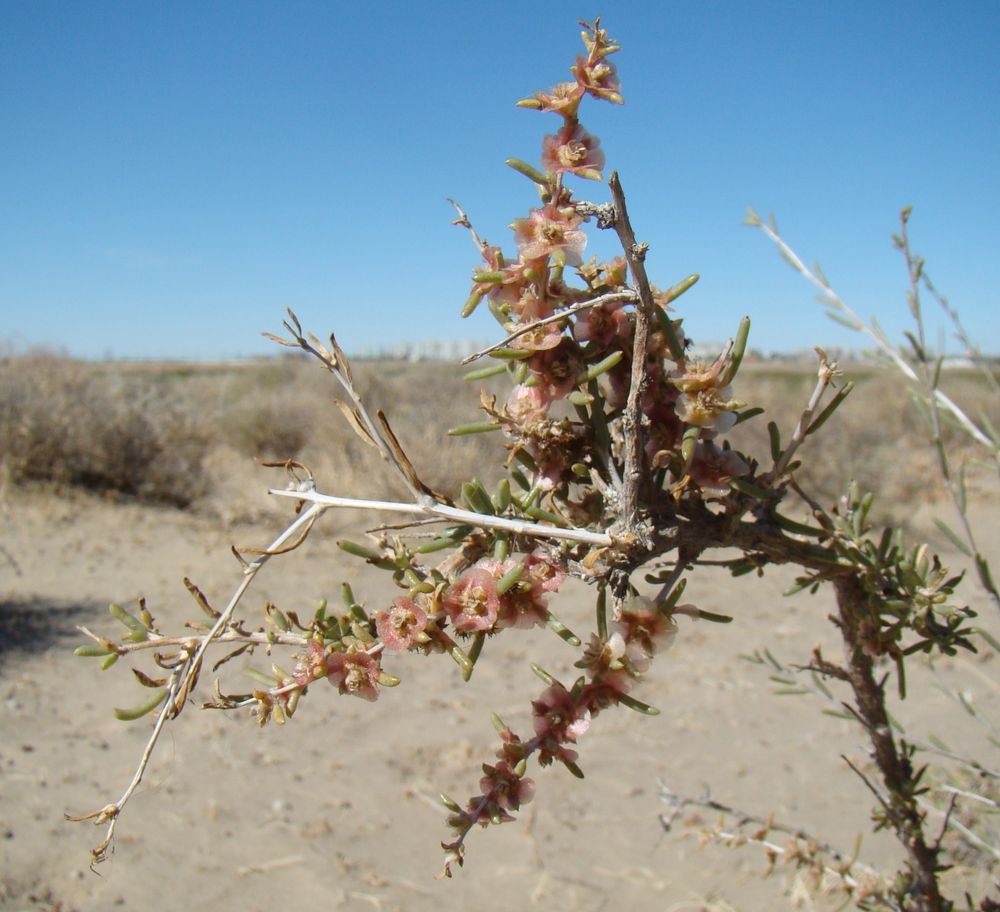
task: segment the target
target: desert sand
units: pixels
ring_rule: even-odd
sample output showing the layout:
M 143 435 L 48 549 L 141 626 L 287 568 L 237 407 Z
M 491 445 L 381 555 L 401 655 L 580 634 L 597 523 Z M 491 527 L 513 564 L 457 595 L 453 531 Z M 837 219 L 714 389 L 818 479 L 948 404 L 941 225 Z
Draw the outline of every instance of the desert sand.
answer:
M 481 762 L 491 760 L 497 743 L 488 713 L 497 711 L 516 731 L 530 732 L 530 702 L 544 687 L 528 667 L 534 660 L 565 681 L 573 680 L 575 652 L 548 631 L 510 631 L 490 642 L 468 685 L 447 657 L 397 656 L 384 666 L 403 680 L 372 705 L 315 684 L 288 725 L 259 728 L 248 714 L 188 709 L 166 733 L 139 792 L 120 821 L 114 855 L 92 873 L 89 854 L 103 830 L 63 820 L 117 799 L 132 775 L 151 722 L 118 722 L 111 707 L 134 705 L 141 695 L 124 660 L 103 673 L 95 660 L 73 657 L 79 623 L 113 633 L 106 604 L 144 597 L 164 630 L 199 615 L 180 581 L 191 576 L 215 604 L 224 604 L 241 576 L 229 545 L 265 545 L 282 526 L 272 521 L 231 526 L 213 518 L 71 493 L 13 490 L 4 498 L 0 568 L 0 908 L 34 910 L 284 909 L 407 910 L 545 908 L 677 912 L 835 907 L 829 900 L 811 900 L 788 867 L 765 880 L 766 859 L 758 847 L 699 846 L 697 830 L 717 815 L 690 810 L 664 833 L 659 782 L 687 796 L 705 793 L 745 810 L 797 824 L 850 852 L 857 833 L 866 833 L 861 856 L 875 865 L 892 865 L 899 855 L 893 840 L 869 834 L 870 796 L 839 755 L 867 766 L 864 742 L 853 724 L 824 714 L 816 697 L 777 697 L 765 671 L 739 656 L 766 647 L 785 661 L 806 661 L 815 644 L 837 653 L 829 593 L 782 598 L 794 574 L 770 567 L 761 579 L 736 579 L 708 568 L 692 575 L 685 600 L 735 617 L 728 626 L 681 620 L 681 633 L 635 694 L 663 711 L 649 718 L 621 708 L 601 714 L 578 744 L 584 782 L 559 767 L 532 770 L 538 794 L 513 823 L 470 834 L 466 866 L 450 881 L 436 881 L 447 832 L 440 791 L 462 800 L 478 791 Z M 369 608 L 390 597 L 390 581 L 334 548 L 335 537 L 364 528 L 358 515 L 327 515 L 304 547 L 267 565 L 245 604 L 255 624 L 266 599 L 306 614 L 348 580 Z M 895 712 L 915 738 L 933 733 L 997 765 L 996 755 L 936 681 L 964 689 L 997 717 L 997 659 L 989 656 L 937 661 L 935 674 L 913 667 L 909 700 Z M 568 626 L 585 636 L 592 625 L 592 595 L 581 585 L 564 587 L 552 607 Z M 964 595 L 996 635 L 997 615 L 970 582 Z M 989 503 L 976 513 L 994 555 L 1000 541 Z M 222 669 L 234 689 L 246 689 L 236 661 Z M 939 507 L 924 507 L 912 520 L 926 530 Z M 966 870 L 956 875 L 981 883 L 985 873 Z M 208 697 L 210 677 L 204 676 L 198 697 Z

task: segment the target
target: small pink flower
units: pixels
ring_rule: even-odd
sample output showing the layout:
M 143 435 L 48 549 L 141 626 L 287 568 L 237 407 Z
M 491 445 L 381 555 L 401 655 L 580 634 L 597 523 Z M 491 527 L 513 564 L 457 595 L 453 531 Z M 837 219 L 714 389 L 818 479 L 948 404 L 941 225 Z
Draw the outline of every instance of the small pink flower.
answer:
M 427 614 L 409 597 L 399 597 L 394 600 L 390 609 L 379 612 L 375 618 L 377 633 L 388 651 L 404 651 L 410 648 L 417 640 L 418 635 L 423 631 L 427 623 Z
M 604 274 L 604 284 L 610 287 L 620 287 L 625 285 L 628 273 L 627 260 L 622 256 L 618 256 L 607 262 L 601 264 L 601 268 Z
M 526 629 L 536 626 L 544 626 L 548 619 L 548 611 L 544 594 L 540 587 L 529 581 L 527 583 L 519 581 L 501 596 L 501 605 L 497 624 L 498 628 L 514 627 Z
M 500 604 L 493 575 L 480 567 L 474 567 L 462 576 L 447 589 L 443 601 L 443 606 L 457 632 L 462 633 L 469 633 L 492 630 L 496 623 Z
M 522 428 L 526 428 L 545 417 L 550 403 L 544 396 L 541 389 L 536 386 L 517 385 L 513 388 L 506 405 L 506 412 L 514 422 Z
M 634 683 L 635 678 L 623 670 L 613 671 L 605 670 L 584 687 L 581 698 L 586 704 L 592 716 L 597 716 L 603 709 L 619 704 L 621 696 L 626 694 Z
M 731 398 L 731 387 L 719 388 L 707 387 L 688 393 L 682 393 L 677 405 L 677 415 L 684 423 L 714 430 L 718 433 L 725 433 L 736 424 L 736 416 L 732 406 L 739 407 Z
M 536 92 L 532 98 L 522 100 L 519 105 L 523 107 L 531 107 L 542 111 L 558 113 L 569 120 L 575 118 L 581 100 L 586 92 L 578 82 L 560 82 L 549 92 Z
M 556 347 L 562 342 L 564 337 L 561 328 L 555 324 L 545 324 L 521 335 L 511 343 L 511 348 L 534 351 L 542 351 L 551 349 Z
M 733 427 L 736 421 L 735 410 L 742 405 L 731 398 L 731 387 L 722 383 L 724 369 L 729 362 L 729 354 L 723 354 L 710 365 L 700 362 L 689 362 L 683 369 L 672 372 L 669 376 L 670 381 L 680 392 L 676 410 L 679 418 L 687 424 L 711 429 L 719 433 L 724 433 Z
M 528 360 L 529 369 L 536 380 L 543 396 L 551 402 L 562 398 L 569 394 L 576 386 L 584 365 L 577 345 L 570 340 L 563 338 L 562 343 L 556 347 L 539 351 Z
M 579 86 L 593 97 L 619 104 L 624 103 L 620 91 L 621 87 L 615 66 L 611 63 L 604 59 L 591 60 L 579 55 L 576 59 L 576 65 L 571 68 Z
M 325 658 L 330 683 L 338 688 L 339 694 L 347 694 L 360 697 L 369 701 L 377 700 L 379 692 L 378 680 L 380 672 L 380 666 L 378 658 L 365 652 L 354 653 L 331 653 Z
M 583 219 L 571 208 L 559 208 L 550 203 L 542 208 L 533 210 L 528 218 L 518 219 L 512 224 L 522 260 L 536 260 L 551 256 L 554 262 L 562 264 L 580 265 L 587 240 L 585 233 L 578 228 Z
M 482 250 L 484 263 L 474 271 L 474 275 L 493 277 L 491 281 L 474 281 L 472 291 L 479 296 L 488 296 L 498 304 L 515 307 L 517 301 L 524 295 L 533 278 L 530 266 L 519 260 L 510 264 L 506 261 L 500 248 L 496 246 L 488 246 L 484 244 Z
M 546 170 L 556 173 L 571 173 L 584 178 L 595 180 L 602 180 L 601 170 L 605 163 L 605 154 L 599 149 L 600 139 L 590 134 L 578 123 L 567 122 L 557 135 L 545 136 L 543 140 L 542 165 Z
M 562 481 L 569 468 L 569 462 L 565 453 L 559 451 L 554 447 L 544 447 L 533 441 L 527 448 L 536 463 L 537 470 L 532 481 L 544 492 L 553 491 Z
M 556 591 L 566 576 L 566 572 L 553 563 L 542 549 L 537 549 L 525 557 L 524 562 L 527 574 L 544 592 Z
M 519 297 L 515 300 L 504 299 L 509 306 L 510 313 L 523 323 L 528 323 L 549 317 L 554 313 L 551 298 L 541 296 L 537 293 L 533 286 L 529 285 L 524 287 Z
M 589 729 L 591 713 L 575 703 L 571 694 L 562 684 L 555 682 L 542 693 L 540 699 L 532 702 L 534 728 L 537 736 L 543 740 L 551 739 L 558 743 L 569 741 L 574 742 Z
M 734 478 L 743 476 L 749 473 L 749 466 L 741 456 L 731 449 L 722 450 L 711 440 L 701 440 L 698 444 L 689 469 L 690 478 L 706 493 L 724 494 L 730 492 L 728 482 Z
M 675 621 L 661 612 L 655 602 L 650 599 L 642 597 L 634 597 L 625 604 L 620 620 L 615 623 L 615 631 L 621 634 L 626 644 L 626 656 L 638 671 L 644 671 L 653 655 L 668 648 L 676 637 L 677 626 Z
M 649 420 L 649 429 L 646 447 L 646 453 L 652 467 L 657 468 L 668 466 L 671 454 L 678 450 L 681 444 L 684 431 L 684 423 L 677 417 L 675 405 L 678 394 L 676 390 L 660 386 L 651 386 L 651 391 L 655 390 L 659 393 L 652 399 L 648 399 L 644 411 Z
M 525 746 L 520 737 L 513 732 L 508 727 L 500 732 L 501 744 L 501 748 L 496 752 L 496 756 L 510 764 L 517 765 L 525 756 Z
M 590 308 L 578 314 L 574 327 L 574 336 L 579 341 L 594 340 L 604 346 L 609 345 L 617 338 L 623 341 L 630 341 L 632 334 L 632 324 L 622 302 L 613 302 Z
M 528 573 L 522 571 L 522 576 L 499 597 L 499 607 L 496 625 L 497 630 L 510 627 L 527 628 L 544 625 L 549 617 L 545 597 L 541 588 Z M 514 560 L 508 559 L 501 563 L 491 558 L 484 558 L 477 562 L 477 567 L 491 574 L 497 582 L 518 566 Z
M 326 654 L 323 645 L 319 640 L 312 639 L 308 642 L 305 655 L 299 658 L 293 671 L 292 677 L 295 682 L 303 687 L 314 681 L 327 675 Z
M 529 778 L 518 776 L 506 760 L 501 760 L 495 766 L 483 765 L 485 775 L 480 781 L 480 787 L 485 797 L 505 811 L 517 811 L 521 805 L 530 802 L 536 790 L 533 781 Z

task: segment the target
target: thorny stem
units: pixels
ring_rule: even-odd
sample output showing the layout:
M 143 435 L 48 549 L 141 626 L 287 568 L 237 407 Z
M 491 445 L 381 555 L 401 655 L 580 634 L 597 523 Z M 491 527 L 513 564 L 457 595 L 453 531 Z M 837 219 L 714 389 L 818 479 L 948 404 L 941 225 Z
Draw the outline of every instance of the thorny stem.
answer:
M 468 811 L 463 812 L 466 819 L 464 825 L 457 831 L 457 839 L 450 843 L 441 845 L 447 852 L 445 866 L 437 879 L 451 877 L 450 868 L 450 861 L 457 861 L 461 867 L 463 857 L 465 841 L 479 819 L 480 815 L 489 803 L 489 796 L 484 794 L 479 802 Z M 541 745 L 542 739 L 538 735 L 521 745 L 521 760 L 525 761 L 532 756 Z
M 617 171 L 611 173 L 609 183 L 615 210 L 614 227 L 622 246 L 640 299 L 635 311 L 633 355 L 630 385 L 625 411 L 622 419 L 624 447 L 624 468 L 621 513 L 623 530 L 644 539 L 638 506 L 642 500 L 642 481 L 648 474 L 645 470 L 645 431 L 642 425 L 642 397 L 648 382 L 648 370 L 646 362 L 650 318 L 655 304 L 644 264 L 646 245 L 638 245 L 629 218 L 623 191 Z
M 938 849 L 928 845 L 924 832 L 924 818 L 918 808 L 914 792 L 918 784 L 909 760 L 900 755 L 885 705 L 884 689 L 876 681 L 873 661 L 866 651 L 864 624 L 871 611 L 866 592 L 857 578 L 851 574 L 834 580 L 838 609 L 838 622 L 844 642 L 846 657 L 845 666 L 856 703 L 857 714 L 866 729 L 874 751 L 874 758 L 888 795 L 883 800 L 888 820 L 908 856 L 913 882 L 910 892 L 915 902 L 912 912 L 947 912 L 952 906 L 940 895 L 937 877 L 939 869 L 937 861 Z
M 154 726 L 145 746 L 136 769 L 130 782 L 117 802 L 108 805 L 94 812 L 80 816 L 64 815 L 66 819 L 75 822 L 94 819 L 95 825 L 108 823 L 104 838 L 100 844 L 91 850 L 92 866 L 106 860 L 108 849 L 113 840 L 116 826 L 121 812 L 140 784 L 166 722 L 176 716 L 171 710 L 184 688 L 183 682 L 190 670 L 189 655 L 173 672 L 168 685 L 168 695 L 157 716 Z

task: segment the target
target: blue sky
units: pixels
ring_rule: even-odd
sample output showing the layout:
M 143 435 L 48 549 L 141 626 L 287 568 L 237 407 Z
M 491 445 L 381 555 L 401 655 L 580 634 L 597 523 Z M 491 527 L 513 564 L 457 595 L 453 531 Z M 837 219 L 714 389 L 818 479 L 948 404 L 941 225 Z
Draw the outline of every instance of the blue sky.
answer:
M 580 45 L 576 20 L 602 11 L 579 3 L 287 3 L 7 2 L 0 9 L 0 340 L 21 348 L 39 344 L 81 356 L 220 358 L 268 352 L 259 332 L 277 329 L 288 305 L 320 336 L 334 329 L 346 349 L 403 340 L 494 335 L 488 316 L 458 319 L 477 252 L 450 220 L 449 195 L 462 204 L 484 237 L 513 249 L 507 225 L 537 203 L 531 184 L 502 164 L 509 155 L 537 162 L 543 133 L 553 132 L 558 118 L 516 108 L 514 101 L 565 78 Z M 752 346 L 767 350 L 856 341 L 822 315 L 809 286 L 783 264 L 761 234 L 741 225 L 747 205 L 775 213 L 784 235 L 808 262 L 818 258 L 832 283 L 856 310 L 898 334 L 906 319 L 904 266 L 888 240 L 902 205 L 913 204 L 912 242 L 983 348 L 1000 352 L 1000 67 L 996 66 L 1000 3 L 984 2 L 618 2 L 604 9 L 604 23 L 624 47 L 617 59 L 626 105 L 586 102 L 580 115 L 622 177 L 637 234 L 651 243 L 647 267 L 662 287 L 698 271 L 703 281 L 682 300 L 688 334 L 699 340 L 722 340 L 750 313 Z M 606 200 L 607 186 L 578 181 L 579 196 Z M 597 237 L 590 248 L 599 255 L 611 254 L 610 238 Z

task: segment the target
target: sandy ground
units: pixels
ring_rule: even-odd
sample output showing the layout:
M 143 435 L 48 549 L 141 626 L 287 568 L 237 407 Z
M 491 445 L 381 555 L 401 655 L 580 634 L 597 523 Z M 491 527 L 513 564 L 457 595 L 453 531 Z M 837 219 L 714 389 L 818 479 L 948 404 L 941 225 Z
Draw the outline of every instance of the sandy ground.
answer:
M 517 730 L 530 731 L 530 701 L 544 687 L 527 666 L 535 660 L 569 682 L 575 653 L 549 632 L 511 631 L 491 642 L 471 682 L 464 686 L 451 660 L 405 655 L 385 664 L 404 681 L 373 705 L 315 686 L 289 725 L 260 730 L 248 716 L 190 709 L 166 734 L 140 791 L 121 820 L 115 854 L 93 874 L 88 852 L 101 836 L 90 824 L 65 822 L 62 814 L 88 812 L 116 798 L 127 784 L 148 732 L 148 722 L 119 723 L 110 708 L 137 703 L 138 690 L 123 661 L 107 672 L 72 654 L 78 623 L 114 631 L 105 606 L 144 594 L 164 630 L 198 615 L 180 581 L 191 576 L 216 604 L 223 604 L 240 577 L 229 544 L 264 545 L 280 527 L 270 523 L 227 528 L 217 520 L 85 497 L 13 491 L 1 506 L 0 605 L 0 908 L 26 910 L 299 909 L 404 910 L 547 908 L 582 910 L 790 909 L 797 891 L 794 874 L 784 868 L 768 880 L 760 850 L 699 846 L 691 812 L 667 834 L 660 824 L 659 780 L 681 794 L 711 793 L 721 801 L 797 824 L 851 851 L 856 833 L 867 833 L 871 799 L 839 755 L 867 762 L 858 730 L 825 714 L 813 697 L 776 697 L 764 671 L 738 656 L 765 646 L 789 661 L 805 661 L 816 643 L 837 652 L 828 595 L 781 597 L 793 574 L 770 568 L 762 579 L 732 580 L 722 572 L 702 571 L 688 585 L 691 602 L 736 616 L 729 626 L 685 623 L 673 649 L 654 668 L 636 695 L 663 709 L 654 719 L 622 709 L 602 714 L 579 744 L 584 783 L 557 767 L 533 771 L 538 794 L 515 823 L 471 834 L 467 864 L 450 883 L 435 880 L 446 832 L 439 791 L 462 799 L 477 791 L 480 763 L 491 759 L 497 742 L 488 715 L 494 709 Z M 321 529 L 302 549 L 265 567 L 246 606 L 254 619 L 266 599 L 306 613 L 347 579 L 371 606 L 390 592 L 379 576 L 362 581 L 359 565 L 332 545 L 354 519 L 327 516 Z M 932 733 L 977 750 L 984 743 L 927 674 L 913 668 L 909 700 L 896 713 L 914 735 Z M 941 680 L 973 693 L 982 706 L 999 717 L 996 659 L 938 662 Z M 552 606 L 569 626 L 584 634 L 591 624 L 592 600 L 585 589 L 569 587 Z M 861 854 L 875 864 L 890 864 L 898 856 L 893 840 L 868 834 Z M 995 634 L 998 619 L 970 584 L 966 593 Z M 979 516 L 993 554 L 1000 552 L 1000 536 L 985 507 Z M 247 687 L 234 664 L 226 667 L 234 688 Z

